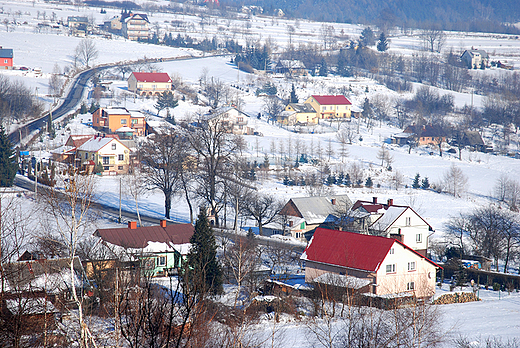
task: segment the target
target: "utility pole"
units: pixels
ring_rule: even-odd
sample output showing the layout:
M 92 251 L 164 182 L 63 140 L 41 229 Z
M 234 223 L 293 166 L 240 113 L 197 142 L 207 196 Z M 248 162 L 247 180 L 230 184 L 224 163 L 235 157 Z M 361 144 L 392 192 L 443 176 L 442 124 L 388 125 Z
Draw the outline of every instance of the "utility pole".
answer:
M 122 221 L 121 201 L 122 199 L 122 177 L 120 177 L 119 190 L 119 215 L 118 222 L 121 223 Z

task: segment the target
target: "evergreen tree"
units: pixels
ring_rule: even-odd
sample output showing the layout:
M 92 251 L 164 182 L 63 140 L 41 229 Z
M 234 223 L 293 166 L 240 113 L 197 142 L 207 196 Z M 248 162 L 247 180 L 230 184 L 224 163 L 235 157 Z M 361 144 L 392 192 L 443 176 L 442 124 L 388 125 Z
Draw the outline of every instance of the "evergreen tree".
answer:
M 15 175 L 18 168 L 17 160 L 15 152 L 12 148 L 12 144 L 8 138 L 8 136 L 5 131 L 4 127 L 0 124 L 0 187 L 7 187 L 12 186 Z
M 352 184 L 350 179 L 350 175 L 348 174 L 349 173 L 345 174 L 344 182 L 345 186 L 350 187 Z
M 222 292 L 222 272 L 216 257 L 217 246 L 213 232 L 210 226 L 204 210 L 202 208 L 195 224 L 195 230 L 193 235 L 190 240 L 191 248 L 187 256 L 187 262 L 183 276 L 183 280 L 190 289 L 201 294 L 211 293 L 216 294 Z
M 420 188 L 420 177 L 419 173 L 417 173 L 414 179 L 412 186 L 412 188 L 416 189 Z
M 292 87 L 290 95 L 290 103 L 298 103 L 298 101 L 299 101 L 297 96 L 296 93 L 294 84 L 292 84 Z
M 370 27 L 366 27 L 361 33 L 360 42 L 361 45 L 366 46 L 370 46 L 374 45 L 375 41 L 375 38 L 374 33 Z
M 174 108 L 178 106 L 178 102 L 174 97 L 172 92 L 170 91 L 165 91 L 159 95 L 156 103 L 154 106 L 158 111 L 159 115 L 160 111 L 166 108 Z
M 373 186 L 373 182 L 371 178 L 372 177 L 368 177 L 365 184 L 365 187 L 370 188 L 374 187 Z
M 327 64 L 325 58 L 322 58 L 320 65 L 319 74 L 319 76 L 327 76 L 328 74 L 328 69 Z
M 287 175 L 285 175 L 283 179 L 283 185 L 287 186 L 289 185 L 289 181 L 290 181 Z
M 427 177 L 425 177 L 422 181 L 422 183 L 421 188 L 424 189 L 428 189 L 430 186 L 429 181 Z
M 268 154 L 266 154 L 268 153 L 264 154 L 264 158 L 263 167 L 267 170 L 268 170 L 270 166 L 270 162 Z
M 97 105 L 93 102 L 95 101 L 92 101 L 90 106 L 88 112 L 92 114 L 93 113 L 97 110 L 98 107 L 99 109 L 99 105 Z
M 89 111 L 88 110 L 86 106 L 85 103 L 82 103 L 80 109 L 79 113 L 81 114 L 85 114 Z
M 379 40 L 377 44 L 377 50 L 381 52 L 383 52 L 387 51 L 389 47 L 389 43 L 384 32 L 381 32 L 380 37 L 379 35 Z

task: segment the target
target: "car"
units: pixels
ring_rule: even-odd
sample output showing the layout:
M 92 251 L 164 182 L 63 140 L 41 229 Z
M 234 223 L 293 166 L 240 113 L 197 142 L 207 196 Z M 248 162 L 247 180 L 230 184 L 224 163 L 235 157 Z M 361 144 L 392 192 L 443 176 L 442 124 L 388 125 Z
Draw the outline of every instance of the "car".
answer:
M 28 71 L 30 69 L 26 67 L 20 67 L 19 70 L 26 71 Z

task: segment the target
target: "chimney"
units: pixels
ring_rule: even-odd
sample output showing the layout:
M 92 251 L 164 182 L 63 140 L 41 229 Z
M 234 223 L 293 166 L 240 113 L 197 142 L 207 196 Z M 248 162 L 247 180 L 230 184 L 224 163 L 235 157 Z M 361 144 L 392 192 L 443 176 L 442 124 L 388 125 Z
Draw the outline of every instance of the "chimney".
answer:
M 136 229 L 137 227 L 137 222 L 135 221 L 129 221 L 128 224 L 128 228 L 131 229 Z
M 332 205 L 336 205 L 336 200 L 334 197 L 332 200 L 331 198 L 331 203 Z
M 377 204 L 377 197 L 373 197 L 372 202 L 373 204 Z
M 403 242 L 403 235 L 401 234 L 401 230 L 399 227 L 397 235 L 394 233 L 390 234 L 390 238 L 398 240 L 398 241 Z
M 388 199 L 387 204 L 388 206 L 392 206 L 393 204 L 393 199 Z
M 292 227 L 293 225 L 293 221 L 289 221 L 289 227 Z
M 160 220 L 160 225 L 162 228 L 166 228 L 167 224 L 166 220 Z

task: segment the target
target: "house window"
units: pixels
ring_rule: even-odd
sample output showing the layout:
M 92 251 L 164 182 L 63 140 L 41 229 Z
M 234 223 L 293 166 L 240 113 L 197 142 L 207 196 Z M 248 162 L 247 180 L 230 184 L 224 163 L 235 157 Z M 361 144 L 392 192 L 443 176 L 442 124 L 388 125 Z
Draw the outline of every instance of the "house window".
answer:
M 103 160 L 103 165 L 108 165 L 109 163 L 109 158 L 108 156 L 104 156 L 102 160 Z
M 416 269 L 416 263 L 415 261 L 413 262 L 408 262 L 408 271 L 415 271 Z
M 113 143 L 111 148 L 113 149 L 111 150 L 116 150 L 116 145 L 118 144 L 114 143 Z
M 296 240 L 297 239 L 301 238 L 301 232 L 296 232 L 295 235 Z
M 120 161 L 124 161 L 124 154 L 119 154 L 118 157 L 119 162 Z
M 391 248 L 389 254 L 394 254 L 394 248 Z
M 422 234 L 416 234 L 416 242 L 418 243 L 422 243 Z
M 386 273 L 395 273 L 396 271 L 396 264 L 390 264 L 386 265 Z
M 111 169 L 107 166 L 104 166 L 103 168 L 104 170 L 108 170 Z
M 88 153 L 85 153 L 85 159 L 88 159 Z
M 134 124 L 138 124 L 138 119 L 132 119 L 131 122 L 132 126 Z
M 407 289 L 408 291 L 412 291 L 415 289 L 415 285 L 414 282 L 408 282 L 407 285 Z
M 92 154 L 92 159 L 94 162 L 95 158 L 95 154 Z
M 166 264 L 166 256 L 161 256 L 157 257 L 157 266 L 165 266 Z
M 239 117 L 238 120 L 238 122 L 243 122 L 243 117 Z
M 118 170 L 123 170 L 123 166 L 118 166 Z
M 121 119 L 121 123 L 122 125 L 126 125 L 127 124 L 127 120 L 125 119 Z
M 406 224 L 406 226 L 411 226 L 411 217 L 407 217 L 405 218 Z
M 5 58 L 4 63 L 7 64 L 8 62 L 7 58 L 6 60 Z

